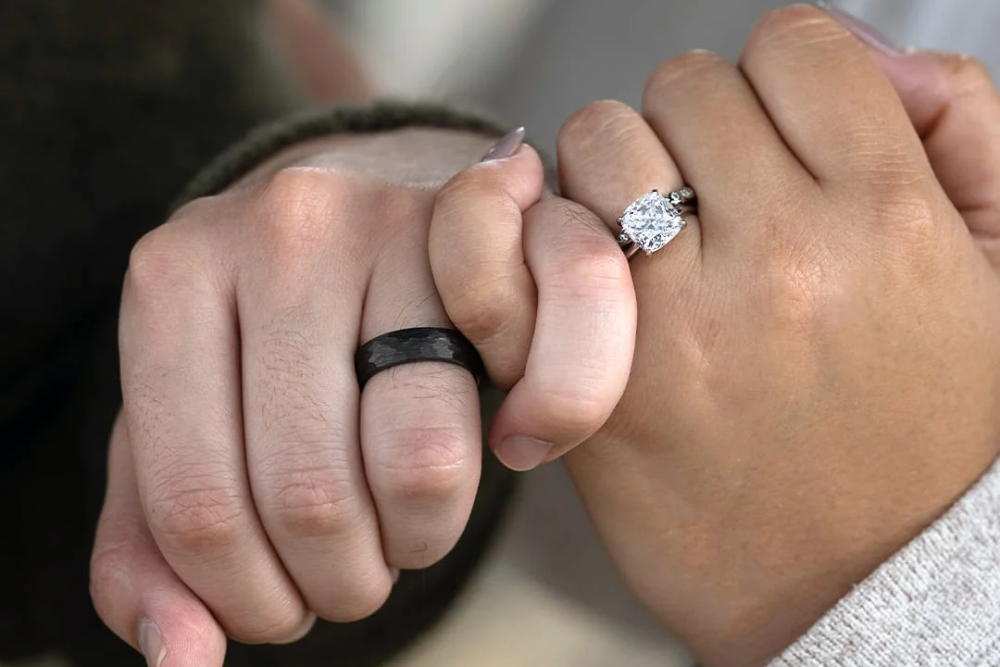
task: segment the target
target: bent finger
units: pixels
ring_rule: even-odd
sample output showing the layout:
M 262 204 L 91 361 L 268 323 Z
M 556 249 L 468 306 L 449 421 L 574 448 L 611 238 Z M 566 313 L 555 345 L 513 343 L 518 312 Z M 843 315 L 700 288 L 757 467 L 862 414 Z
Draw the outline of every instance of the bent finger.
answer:
M 107 493 L 98 525 L 91 565 L 91 594 L 97 614 L 117 636 L 144 654 L 148 664 L 155 667 L 182 667 L 187 665 L 222 666 L 226 648 L 226 634 L 203 602 L 181 581 L 161 555 L 145 523 L 136 486 L 127 433 L 120 418 L 113 429 L 109 456 Z
M 434 280 L 449 319 L 479 350 L 491 379 L 497 386 L 509 389 L 523 374 L 535 320 L 536 296 L 534 283 L 525 262 L 522 244 L 522 213 L 541 198 L 544 185 L 543 167 L 537 152 L 524 145 L 509 158 L 489 159 L 464 171 L 447 184 L 437 198 L 429 238 L 429 252 Z
M 132 440 L 137 488 L 150 531 L 169 566 L 209 607 L 230 636 L 249 643 L 286 641 L 309 617 L 302 598 L 273 550 L 255 509 L 244 454 L 238 332 L 230 286 L 209 268 L 218 263 L 202 225 L 179 219 L 146 236 L 133 251 L 123 293 L 120 339 L 124 417 Z
M 493 421 L 490 440 L 498 457 L 514 470 L 526 470 L 557 458 L 592 435 L 605 423 L 623 394 L 631 368 L 636 328 L 636 302 L 628 263 L 618 243 L 603 221 L 583 206 L 558 198 L 549 199 L 530 209 L 525 218 L 525 247 L 528 264 L 537 284 L 539 297 L 538 317 L 524 376 L 514 387 Z

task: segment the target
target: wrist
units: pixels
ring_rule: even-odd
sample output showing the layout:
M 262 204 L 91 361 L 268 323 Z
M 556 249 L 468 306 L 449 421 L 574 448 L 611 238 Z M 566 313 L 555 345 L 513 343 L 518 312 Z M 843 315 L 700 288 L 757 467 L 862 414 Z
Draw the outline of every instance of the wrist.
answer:
M 304 147 L 309 141 L 344 135 L 375 135 L 397 130 L 419 128 L 449 130 L 475 137 L 500 137 L 508 132 L 503 125 L 487 117 L 433 104 L 418 104 L 391 102 L 381 102 L 367 105 L 354 105 L 308 112 L 259 127 L 218 157 L 198 174 L 173 204 L 173 210 L 192 200 L 218 194 L 269 162 L 273 171 L 276 156 L 299 147 L 307 154 L 314 150 L 322 154 L 322 148 Z M 428 146 L 427 158 L 439 150 L 438 146 Z M 291 152 L 283 157 L 287 164 Z M 346 146 L 352 142 L 335 142 Z
M 312 168 L 370 177 L 420 187 L 439 187 L 459 171 L 478 160 L 495 140 L 488 135 L 462 130 L 414 127 L 361 134 L 338 134 L 308 139 L 288 147 L 262 163 L 230 187 L 235 189 L 254 185 L 264 181 L 282 170 L 294 168 Z

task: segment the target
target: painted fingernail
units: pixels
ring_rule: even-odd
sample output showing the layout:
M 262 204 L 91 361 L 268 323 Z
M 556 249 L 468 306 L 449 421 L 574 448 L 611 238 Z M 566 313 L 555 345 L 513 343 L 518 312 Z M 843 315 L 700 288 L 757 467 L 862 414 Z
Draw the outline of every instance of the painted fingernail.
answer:
M 145 618 L 140 620 L 138 630 L 138 641 L 140 649 L 147 663 L 148 667 L 160 667 L 166 655 L 167 650 L 157 626 L 152 620 Z
M 513 435 L 506 438 L 502 441 L 497 449 L 496 454 L 503 464 L 514 471 L 521 472 L 532 470 L 544 462 L 552 448 L 552 444 L 541 441 L 527 436 Z
M 519 127 L 508 134 L 496 142 L 487 152 L 480 162 L 486 162 L 504 159 L 512 156 L 522 144 L 524 140 L 526 132 L 525 127 Z
M 889 55 L 903 55 L 904 51 L 885 35 L 873 26 L 858 17 L 823 0 L 817 0 L 817 6 L 829 14 L 862 41 L 879 52 Z

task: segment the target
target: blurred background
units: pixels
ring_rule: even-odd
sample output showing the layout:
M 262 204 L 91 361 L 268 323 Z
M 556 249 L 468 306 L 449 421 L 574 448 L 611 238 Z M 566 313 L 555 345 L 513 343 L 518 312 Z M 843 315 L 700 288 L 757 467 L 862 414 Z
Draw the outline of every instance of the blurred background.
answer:
M 327 0 L 360 52 L 383 96 L 437 98 L 487 109 L 514 124 L 524 124 L 537 147 L 552 152 L 560 123 L 571 113 L 596 99 L 619 99 L 637 107 L 646 77 L 659 62 L 688 49 L 707 48 L 736 59 L 749 28 L 767 11 L 786 3 L 770 0 Z M 513 513 L 491 556 L 445 621 L 391 667 L 672 667 L 692 664 L 685 651 L 633 602 L 597 542 L 562 467 L 553 464 L 527 476 Z M 1000 46 L 995 37 L 1000 26 L 1000 0 L 841 0 L 838 5 L 872 22 L 900 44 L 954 50 L 978 56 L 1000 72 Z
M 431 97 L 482 107 L 526 128 L 535 144 L 551 153 L 560 124 L 572 112 L 594 100 L 612 98 L 638 106 L 646 77 L 659 62 L 688 49 L 707 48 L 737 59 L 747 32 L 765 12 L 787 3 L 774 0 L 484 0 L 331 0 L 331 7 L 340 14 L 384 96 Z M 684 651 L 633 603 L 600 549 L 562 468 L 555 464 L 528 475 L 513 517 L 487 566 L 442 627 L 398 663 L 397 667 L 443 667 L 473 665 L 480 667 L 668 667 L 691 664 Z M 1000 48 L 995 37 L 1000 26 L 1000 2 L 989 0 L 843 0 L 835 4 L 873 23 L 899 45 L 952 50 L 979 56 L 995 71 L 1000 71 Z
M 708 48 L 736 59 L 748 30 L 767 11 L 789 3 L 778 0 L 615 0 L 419 0 L 327 0 L 349 25 L 353 38 L 383 92 L 405 96 L 431 96 L 474 103 L 503 114 L 512 122 L 525 123 L 536 142 L 551 146 L 561 121 L 576 109 L 596 99 L 611 98 L 638 105 L 645 77 L 657 63 L 677 53 L 694 48 Z M 872 22 L 900 45 L 951 50 L 977 55 L 996 71 L 1000 66 L 1000 49 L 995 40 L 1000 21 L 1000 2 L 989 0 L 833 0 L 835 4 Z

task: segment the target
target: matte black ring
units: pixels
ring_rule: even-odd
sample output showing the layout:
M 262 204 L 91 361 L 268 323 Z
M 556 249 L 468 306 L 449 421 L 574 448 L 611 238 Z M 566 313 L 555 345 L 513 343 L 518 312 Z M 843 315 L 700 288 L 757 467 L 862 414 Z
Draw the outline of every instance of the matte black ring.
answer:
M 478 386 L 485 374 L 485 368 L 479 353 L 468 339 L 455 329 L 425 327 L 399 330 L 381 335 L 362 345 L 356 353 L 355 364 L 359 385 L 362 390 L 370 379 L 379 373 L 400 365 L 422 362 L 447 362 L 461 367 L 471 372 Z

